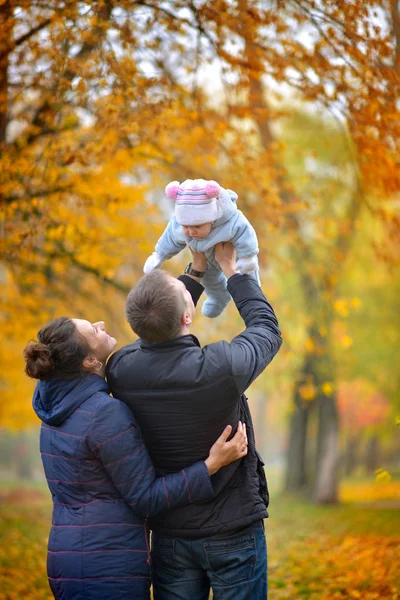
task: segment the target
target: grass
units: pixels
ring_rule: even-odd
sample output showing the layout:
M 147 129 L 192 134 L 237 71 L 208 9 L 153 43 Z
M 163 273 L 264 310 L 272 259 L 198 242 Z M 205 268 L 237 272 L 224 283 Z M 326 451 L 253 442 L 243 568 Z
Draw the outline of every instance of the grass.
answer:
M 8 484 L 0 497 L 0 600 L 43 600 L 53 598 L 47 583 L 46 570 L 46 549 L 51 517 L 51 499 L 43 486 L 31 488 L 11 488 Z
M 360 598 L 364 600 L 400 599 L 400 519 L 399 510 L 394 508 L 376 508 L 352 505 L 344 505 L 332 507 L 317 507 L 299 503 L 297 499 L 275 498 L 276 508 L 271 507 L 270 516 L 266 523 L 269 558 L 269 577 L 270 599 L 299 599 L 326 600 Z
M 385 501 L 399 501 L 400 482 L 385 483 L 383 488 L 372 481 L 345 481 L 340 492 L 345 503 L 338 506 L 316 507 L 293 498 L 272 494 L 270 517 L 266 522 L 269 560 L 269 600 L 276 600 L 350 600 L 356 598 L 364 600 L 400 600 L 400 512 L 398 506 L 384 506 Z M 47 489 L 40 485 L 20 487 L 8 483 L 0 496 L 0 600 L 49 600 L 53 597 L 48 589 L 45 568 L 47 539 L 51 514 L 51 503 Z

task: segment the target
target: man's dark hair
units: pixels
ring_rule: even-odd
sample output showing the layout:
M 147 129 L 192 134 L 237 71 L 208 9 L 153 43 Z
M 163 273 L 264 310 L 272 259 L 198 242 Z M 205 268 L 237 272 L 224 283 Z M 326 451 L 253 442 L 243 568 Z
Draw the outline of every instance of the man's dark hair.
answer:
M 131 328 L 142 340 L 148 343 L 159 343 L 172 340 L 180 337 L 182 328 L 182 316 L 185 310 L 185 303 L 184 296 L 172 285 L 171 276 L 162 270 L 156 269 L 141 278 L 137 284 L 131 290 L 126 301 L 126 317 Z

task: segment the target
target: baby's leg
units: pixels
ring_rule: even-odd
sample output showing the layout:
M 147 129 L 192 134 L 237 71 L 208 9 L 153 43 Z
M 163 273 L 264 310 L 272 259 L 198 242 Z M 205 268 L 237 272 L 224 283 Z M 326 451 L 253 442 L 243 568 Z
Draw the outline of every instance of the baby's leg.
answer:
M 219 316 L 221 314 L 231 298 L 231 297 L 227 289 L 227 281 L 223 272 L 208 262 L 206 271 L 202 281 L 207 298 L 202 307 L 202 313 L 206 316 L 212 318 Z

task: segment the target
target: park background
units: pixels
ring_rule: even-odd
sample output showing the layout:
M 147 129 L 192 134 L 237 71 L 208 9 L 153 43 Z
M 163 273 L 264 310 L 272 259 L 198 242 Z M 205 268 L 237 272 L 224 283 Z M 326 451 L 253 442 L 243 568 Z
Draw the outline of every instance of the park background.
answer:
M 276 311 L 284 339 L 282 350 L 248 393 L 271 492 L 270 518 L 266 523 L 269 552 L 270 599 L 400 599 L 400 342 L 400 2 L 396 0 L 166 0 L 101 0 L 94 2 L 23 0 L 0 0 L 0 196 L 1 200 L 0 415 L 0 534 L 0 600 L 50 599 L 45 573 L 46 547 L 52 504 L 43 479 L 38 444 L 39 424 L 30 406 L 34 383 L 23 374 L 23 347 L 47 321 L 62 314 L 103 321 L 121 345 L 134 339 L 124 319 L 124 301 L 174 208 L 163 192 L 168 181 L 201 177 L 215 180 L 239 193 L 238 205 L 258 231 L 262 286 Z M 193 332 L 204 344 L 221 338 L 230 340 L 243 326 L 232 304 L 216 321 L 197 316 Z M 164 267 L 177 276 L 191 257 L 186 253 L 168 262 Z

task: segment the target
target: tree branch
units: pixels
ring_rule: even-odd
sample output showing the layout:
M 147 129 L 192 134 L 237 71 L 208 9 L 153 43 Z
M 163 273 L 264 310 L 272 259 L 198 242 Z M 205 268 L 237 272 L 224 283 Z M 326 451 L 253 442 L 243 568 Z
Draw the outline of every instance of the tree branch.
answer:
M 345 63 L 353 72 L 357 76 L 365 83 L 369 91 L 373 93 L 373 89 L 362 74 L 358 69 L 341 51 L 331 40 L 326 34 L 318 23 L 316 22 L 314 17 L 310 11 L 302 5 L 301 0 L 292 0 L 309 18 L 311 22 L 317 30 L 320 35 L 325 42 L 330 46 L 337 56 L 341 58 Z
M 72 265 L 82 272 L 91 274 L 99 281 L 125 294 L 129 293 L 132 288 L 106 276 L 98 269 L 89 265 L 80 262 L 73 253 L 69 251 L 60 243 L 58 244 L 60 252 L 54 252 L 46 253 L 39 248 L 34 248 L 32 253 L 41 256 L 49 261 L 56 259 L 68 259 Z M 23 267 L 24 272 L 34 272 L 44 274 L 48 280 L 48 269 L 51 264 L 39 264 L 33 261 L 24 261 L 22 264 L 20 256 L 12 256 L 8 255 L 5 259 L 5 262 L 18 267 L 24 266 Z
M 102 282 L 125 294 L 128 294 L 131 288 L 112 279 L 108 277 L 103 274 L 97 269 L 86 264 L 81 263 L 72 253 L 68 253 L 64 248 L 65 255 L 66 254 L 73 265 L 83 272 L 92 274 L 97 279 Z
M 31 124 L 39 128 L 43 126 L 41 118 L 44 112 L 52 109 L 55 95 L 59 84 L 59 79 L 53 88 L 48 93 L 41 104 L 36 111 Z M 92 34 L 90 37 L 96 41 L 92 42 L 85 41 L 75 57 L 75 59 L 83 59 L 99 45 L 104 33 L 103 29 L 97 25 L 94 25 L 92 29 Z M 99 15 L 102 20 L 108 21 L 111 15 L 113 6 L 111 2 L 107 0 L 104 4 Z M 77 71 L 72 69 L 67 69 L 60 75 L 60 79 L 62 78 L 71 81 L 77 75 Z M 28 144 L 32 142 L 34 136 L 29 136 L 27 142 Z
M 23 35 L 16 39 L 12 41 L 10 45 L 4 50 L 0 54 L 0 61 L 6 57 L 9 54 L 17 47 L 21 45 L 30 38 L 41 30 L 48 26 L 52 19 L 47 19 L 42 22 Z
M 46 197 L 56 193 L 61 193 L 66 192 L 72 189 L 72 186 L 60 186 L 50 189 L 44 189 L 36 191 L 29 192 L 29 193 L 25 192 L 21 195 L 17 194 L 14 194 L 10 196 L 3 197 L 2 200 L 5 204 L 9 204 L 17 200 L 26 199 L 26 198 L 30 199 L 42 197 Z

